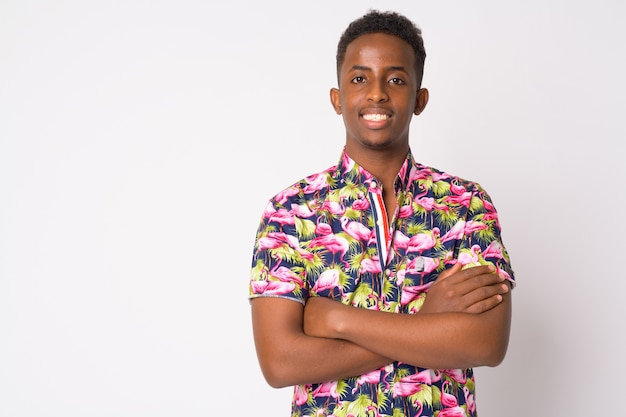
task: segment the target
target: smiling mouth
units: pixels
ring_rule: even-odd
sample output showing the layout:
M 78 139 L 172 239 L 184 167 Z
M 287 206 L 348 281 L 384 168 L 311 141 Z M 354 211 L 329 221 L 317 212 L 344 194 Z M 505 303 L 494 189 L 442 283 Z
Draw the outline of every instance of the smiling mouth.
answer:
M 388 120 L 390 116 L 386 114 L 363 114 L 362 116 L 364 120 L 377 122 L 378 121 L 383 121 Z

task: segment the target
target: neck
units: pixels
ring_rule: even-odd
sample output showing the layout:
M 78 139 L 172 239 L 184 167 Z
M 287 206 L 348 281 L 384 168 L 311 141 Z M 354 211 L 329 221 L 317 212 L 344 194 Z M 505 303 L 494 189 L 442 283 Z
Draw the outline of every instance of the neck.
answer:
M 347 154 L 360 166 L 369 172 L 380 181 L 381 181 L 384 189 L 393 189 L 393 184 L 407 156 L 409 149 L 408 145 L 404 149 L 382 150 L 372 150 L 365 152 L 361 149 L 356 151 L 347 145 L 346 150 Z

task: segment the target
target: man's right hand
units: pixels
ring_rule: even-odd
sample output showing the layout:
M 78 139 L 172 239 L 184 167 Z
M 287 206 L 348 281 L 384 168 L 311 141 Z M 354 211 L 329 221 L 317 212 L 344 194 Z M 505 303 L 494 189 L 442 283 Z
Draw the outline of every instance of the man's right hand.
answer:
M 441 274 L 429 289 L 423 305 L 419 312 L 428 313 L 461 312 L 478 314 L 489 310 L 498 305 L 502 300 L 502 295 L 510 291 L 510 286 L 503 278 L 494 272 L 494 267 L 490 265 L 481 265 L 462 269 L 462 265 L 458 263 Z

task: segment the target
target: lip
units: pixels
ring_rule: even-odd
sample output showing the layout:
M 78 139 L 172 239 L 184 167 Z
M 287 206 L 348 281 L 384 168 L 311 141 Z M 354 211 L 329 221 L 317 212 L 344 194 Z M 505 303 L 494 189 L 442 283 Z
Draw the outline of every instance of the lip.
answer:
M 368 128 L 373 129 L 380 129 L 385 127 L 391 123 L 393 116 L 390 112 L 384 109 L 378 108 L 368 108 L 362 110 L 359 115 L 360 118 Z M 385 118 L 370 120 L 363 118 L 368 115 L 381 115 L 385 116 Z

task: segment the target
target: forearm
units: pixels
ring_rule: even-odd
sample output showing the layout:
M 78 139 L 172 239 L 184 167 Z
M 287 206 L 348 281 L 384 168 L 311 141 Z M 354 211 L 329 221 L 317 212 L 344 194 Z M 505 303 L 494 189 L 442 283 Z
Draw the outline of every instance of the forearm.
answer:
M 347 340 L 386 357 L 425 368 L 444 369 L 483 366 L 495 366 L 501 362 L 507 349 L 509 333 L 511 308 L 510 295 L 506 294 L 501 304 L 486 312 L 479 314 L 459 313 L 407 314 L 395 314 L 349 307 L 340 308 L 333 312 L 331 325 L 332 336 Z
M 302 307 L 292 301 L 276 299 L 260 299 L 252 301 L 252 313 L 255 344 L 260 366 L 267 383 L 276 388 L 300 384 L 320 383 L 359 375 L 389 364 L 392 360 L 346 340 L 333 339 L 306 335 L 302 330 Z M 279 322 L 267 318 L 279 308 L 290 318 L 290 322 Z

